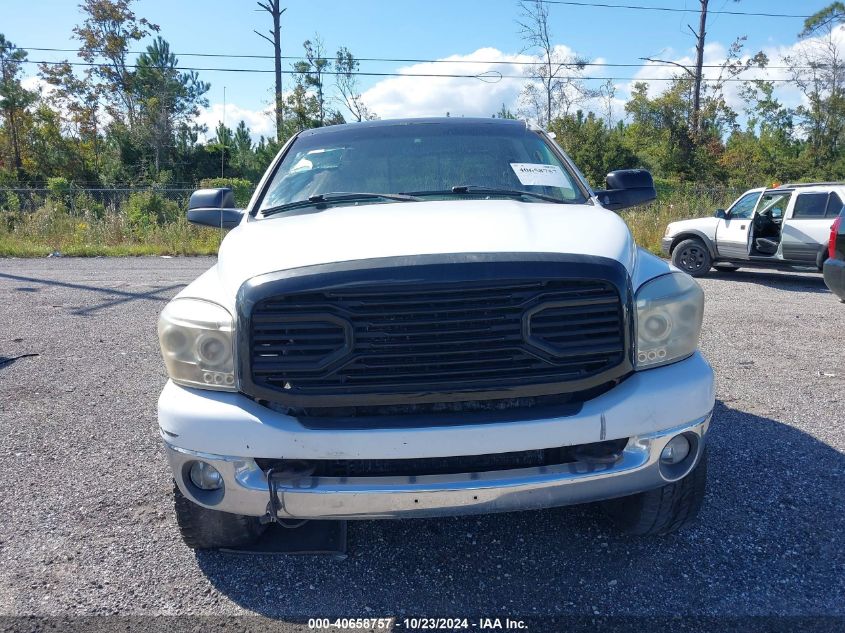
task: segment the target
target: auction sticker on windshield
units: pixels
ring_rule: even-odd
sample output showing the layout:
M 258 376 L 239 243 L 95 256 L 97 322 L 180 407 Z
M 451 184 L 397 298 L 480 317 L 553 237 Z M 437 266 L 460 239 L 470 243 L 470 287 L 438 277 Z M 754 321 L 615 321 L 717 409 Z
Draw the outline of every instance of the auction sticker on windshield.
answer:
M 509 163 L 522 185 L 533 186 L 546 186 L 562 188 L 570 188 L 569 182 L 565 175 L 559 166 L 555 165 L 524 163 Z

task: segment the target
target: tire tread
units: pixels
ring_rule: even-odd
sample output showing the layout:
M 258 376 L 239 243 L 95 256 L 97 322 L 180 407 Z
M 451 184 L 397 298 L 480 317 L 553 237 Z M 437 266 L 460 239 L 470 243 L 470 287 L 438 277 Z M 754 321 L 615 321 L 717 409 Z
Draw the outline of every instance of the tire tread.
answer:
M 605 508 L 623 531 L 635 535 L 663 535 L 679 530 L 693 521 L 699 513 L 705 495 L 706 485 L 707 461 L 705 452 L 694 469 L 682 479 L 653 490 L 607 502 Z
M 260 536 L 264 529 L 257 517 L 246 516 L 211 510 L 198 505 L 188 499 L 174 482 L 174 507 L 178 525 L 183 540 L 187 546 L 193 549 L 213 549 L 227 547 L 239 547 L 251 544 Z
M 709 272 L 713 264 L 712 256 L 708 247 L 699 237 L 692 237 L 684 239 L 674 246 L 671 253 L 671 260 L 674 265 L 688 274 L 694 277 L 698 277 L 703 276 Z M 692 244 L 702 249 L 705 257 L 704 264 L 700 270 L 693 272 L 687 271 L 681 266 L 680 262 L 676 262 L 676 255 Z

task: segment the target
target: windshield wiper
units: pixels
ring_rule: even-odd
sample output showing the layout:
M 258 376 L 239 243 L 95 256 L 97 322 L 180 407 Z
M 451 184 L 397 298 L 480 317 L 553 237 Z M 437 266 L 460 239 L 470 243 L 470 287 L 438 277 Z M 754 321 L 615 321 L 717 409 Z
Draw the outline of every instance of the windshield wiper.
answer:
M 468 193 L 473 194 L 483 194 L 498 195 L 514 197 L 529 197 L 551 202 L 560 203 L 565 202 L 559 198 L 547 195 L 521 190 L 515 190 L 491 188 L 480 186 L 466 185 L 468 186 L 456 186 L 452 187 L 452 192 L 458 194 Z
M 528 197 L 556 203 L 567 203 L 568 201 L 551 196 L 522 190 L 500 189 L 481 186 L 465 185 L 467 186 L 454 186 L 450 190 L 436 191 L 418 191 L 410 192 L 409 195 L 417 196 L 430 195 L 450 195 L 454 194 L 487 195 L 496 195 L 508 197 Z
M 411 202 L 421 200 L 417 196 L 405 194 L 375 193 L 364 192 L 330 192 L 326 193 L 311 195 L 307 199 L 283 204 L 265 209 L 261 211 L 263 217 L 295 209 L 316 206 L 319 208 L 323 205 L 326 205 L 338 202 L 351 202 L 359 200 L 379 199 L 403 202 Z

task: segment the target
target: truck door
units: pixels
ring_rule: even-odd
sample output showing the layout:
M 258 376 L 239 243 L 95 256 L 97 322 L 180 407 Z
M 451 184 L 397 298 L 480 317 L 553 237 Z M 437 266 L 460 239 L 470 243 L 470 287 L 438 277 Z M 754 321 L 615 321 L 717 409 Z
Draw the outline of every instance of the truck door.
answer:
M 762 189 L 747 193 L 737 200 L 726 213 L 726 217 L 719 220 L 716 233 L 716 247 L 719 257 L 734 259 L 748 259 L 748 239 L 751 220 L 756 206 L 762 193 Z
M 827 242 L 831 225 L 844 204 L 841 198 L 836 192 L 814 192 L 799 192 L 783 223 L 782 236 L 782 251 L 784 260 L 803 264 L 816 265 L 819 252 Z
M 793 196 L 793 190 L 785 190 L 780 189 L 765 191 L 755 209 L 749 240 L 749 254 L 758 257 L 766 257 L 776 259 L 782 259 L 780 254 L 781 246 L 783 220 Z

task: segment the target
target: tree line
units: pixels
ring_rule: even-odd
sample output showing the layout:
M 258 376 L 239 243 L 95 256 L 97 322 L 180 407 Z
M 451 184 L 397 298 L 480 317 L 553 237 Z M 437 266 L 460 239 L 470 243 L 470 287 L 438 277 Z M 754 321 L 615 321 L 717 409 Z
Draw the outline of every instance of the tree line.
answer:
M 605 174 L 613 168 L 645 167 L 667 183 L 694 183 L 746 187 L 789 181 L 845 180 L 845 60 L 835 34 L 845 20 L 845 4 L 836 1 L 806 20 L 793 53 L 781 59 L 771 60 L 762 52 L 745 52 L 746 35 L 738 35 L 727 51 L 725 59 L 706 79 L 703 65 L 708 0 L 699 0 L 700 18 L 697 28 L 691 26 L 697 55 L 693 66 L 647 57 L 646 62 L 674 65 L 679 71 L 658 91 L 646 81 L 636 82 L 624 107 L 625 117 L 614 120 L 616 89 L 611 80 L 595 90 L 579 77 L 588 61 L 563 53 L 554 43 L 549 22 L 549 5 L 541 0 L 523 0 L 520 31 L 527 47 L 539 61 L 528 68 L 520 113 L 548 127 L 594 185 L 602 186 Z M 786 78 L 802 97 L 798 105 L 788 107 L 776 95 L 777 80 L 765 79 L 772 74 Z M 736 85 L 741 107 L 729 104 L 728 87 Z M 589 102 L 600 105 L 587 112 L 582 106 Z M 514 116 L 504 108 L 501 114 Z
M 43 90 L 28 89 L 24 80 L 28 53 L 0 34 L 0 186 L 43 183 L 54 176 L 85 185 L 195 183 L 204 178 L 222 175 L 255 181 L 287 138 L 303 129 L 375 117 L 362 102 L 357 81 L 358 59 L 345 47 L 341 46 L 331 58 L 319 35 L 303 43 L 303 59 L 293 64 L 293 84 L 283 98 L 277 99 L 277 135 L 256 141 L 243 121 L 231 128 L 220 123 L 212 135 L 197 120 L 201 108 L 208 106 L 209 85 L 197 72 L 180 70 L 179 61 L 157 25 L 133 12 L 132 0 L 84 0 L 80 6 L 82 21 L 73 28 L 73 36 L 79 43 L 79 62 L 41 63 L 37 75 L 47 88 Z M 132 47 L 151 39 L 134 61 L 130 59 Z
M 73 28 L 81 62 L 40 63 L 37 75 L 49 89 L 33 90 L 25 80 L 28 54 L 0 33 L 0 186 L 40 184 L 57 177 L 82 185 L 191 183 L 221 175 L 255 182 L 286 138 L 304 129 L 375 118 L 361 97 L 357 79 L 359 60 L 342 45 L 333 54 L 318 35 L 302 43 L 302 58 L 292 65 L 292 84 L 282 91 L 281 52 L 281 8 L 278 0 L 258 2 L 273 20 L 269 34 L 257 33 L 273 45 L 275 56 L 274 136 L 256 141 L 243 120 L 231 128 L 220 124 L 211 136 L 198 122 L 199 109 L 207 106 L 210 84 L 193 71 L 182 70 L 159 26 L 133 12 L 133 0 L 82 0 L 80 23 Z M 845 62 L 834 33 L 845 18 L 845 5 L 837 1 L 807 20 L 794 54 L 773 62 L 764 53 L 747 54 L 744 36 L 739 35 L 714 73 L 703 79 L 703 56 L 708 0 L 701 0 L 700 21 L 695 33 L 696 63 L 690 67 L 663 60 L 648 60 L 678 66 L 675 76 L 663 85 L 636 82 L 620 116 L 613 81 L 595 88 L 585 78 L 586 60 L 562 53 L 551 32 L 548 2 L 525 0 L 521 5 L 520 33 L 536 62 L 527 66 L 524 87 L 514 112 L 504 105 L 493 117 L 527 117 L 548 128 L 594 184 L 600 186 L 607 170 L 624 167 L 645 167 L 669 184 L 687 182 L 744 187 L 777 181 L 845 179 Z M 776 81 L 766 78 L 772 65 L 800 91 L 800 105 L 788 107 L 777 98 Z M 737 86 L 741 107 L 728 98 L 729 86 Z M 133 61 L 131 50 L 143 43 L 147 45 Z

